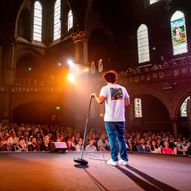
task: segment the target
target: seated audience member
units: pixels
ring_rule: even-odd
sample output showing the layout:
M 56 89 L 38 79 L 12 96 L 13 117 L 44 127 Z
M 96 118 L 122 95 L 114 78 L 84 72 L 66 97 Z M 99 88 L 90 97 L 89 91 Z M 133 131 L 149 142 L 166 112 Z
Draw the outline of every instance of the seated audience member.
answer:
M 61 142 L 62 140 L 61 139 L 61 135 L 62 134 L 58 133 L 56 135 L 56 142 Z
M 37 142 L 35 137 L 32 137 L 31 142 L 32 143 L 28 145 L 28 151 L 40 151 L 40 146 Z
M 175 144 L 177 148 L 177 154 L 183 154 L 182 141 L 180 138 L 177 138 L 177 140 Z
M 74 136 L 72 138 L 68 138 L 66 142 L 67 144 L 68 150 L 76 151 L 74 150 L 76 150 L 76 140 Z
M 173 138 L 171 136 L 169 139 L 168 145 L 169 143 L 169 149 L 170 147 L 173 151 L 173 154 L 177 154 L 177 147 L 175 143 Z
M 191 156 L 191 144 L 188 145 L 187 153 L 185 154 L 189 154 L 187 155 Z
M 142 138 L 141 138 L 138 145 L 136 147 L 137 151 L 140 152 L 151 152 L 150 148 L 149 147 L 145 145 L 145 140 Z
M 151 142 L 151 153 L 156 153 L 161 154 L 161 149 L 154 140 Z
M 151 149 L 151 141 L 152 140 L 148 139 L 146 141 L 146 146 L 149 147 L 150 151 Z
M 182 149 L 183 155 L 187 154 L 188 148 L 188 144 L 186 140 L 183 140 L 182 145 Z
M 19 143 L 17 147 L 16 148 L 17 151 L 27 151 L 26 145 L 24 137 L 20 137 L 19 139 Z
M 13 143 L 14 145 L 18 144 L 19 140 L 19 139 L 16 135 L 15 131 L 14 130 L 11 134 L 11 135 L 13 139 Z
M 174 154 L 173 149 L 169 147 L 169 144 L 166 140 L 164 143 L 164 147 L 162 147 L 162 153 L 165 154 Z
M 97 148 L 95 146 L 95 140 L 93 139 L 91 139 L 88 145 L 87 145 L 85 150 L 91 152 L 97 151 Z
M 15 151 L 15 146 L 14 148 L 13 140 L 12 136 L 9 136 L 7 139 L 5 146 L 5 150 L 8 151 Z
M 1 139 L 0 137 L 0 151 L 6 151 L 6 140 L 3 136 Z
M 109 143 L 106 139 L 106 136 L 103 132 L 100 138 L 97 143 L 97 147 L 99 151 L 108 151 L 109 149 Z
M 50 151 L 49 148 L 49 144 L 50 144 L 49 140 L 49 136 L 47 134 L 43 139 L 43 141 L 40 147 L 40 150 L 44 152 L 49 152 Z
M 36 139 L 38 144 L 41 145 L 43 143 L 42 138 L 39 132 L 36 134 Z
M 83 139 L 81 138 L 80 138 L 76 146 L 76 151 L 78 151 L 78 152 L 82 150 Z

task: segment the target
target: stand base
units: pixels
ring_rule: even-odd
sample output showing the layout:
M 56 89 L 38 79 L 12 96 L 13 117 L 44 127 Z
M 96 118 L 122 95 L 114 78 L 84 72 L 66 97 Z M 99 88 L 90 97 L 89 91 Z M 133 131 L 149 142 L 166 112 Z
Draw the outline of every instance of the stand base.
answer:
M 74 158 L 74 160 L 75 162 L 81 164 L 79 165 L 83 165 L 86 166 L 88 163 L 89 162 L 81 158 Z

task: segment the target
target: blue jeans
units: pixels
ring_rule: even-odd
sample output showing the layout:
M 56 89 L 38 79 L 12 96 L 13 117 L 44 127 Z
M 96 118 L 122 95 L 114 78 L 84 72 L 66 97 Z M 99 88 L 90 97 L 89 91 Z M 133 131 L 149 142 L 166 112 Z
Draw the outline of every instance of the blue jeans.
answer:
M 111 153 L 111 157 L 113 160 L 114 161 L 118 161 L 118 146 L 119 144 L 120 153 L 120 156 L 122 160 L 128 161 L 128 159 L 125 140 L 124 134 L 125 130 L 125 122 L 105 122 L 105 126 L 107 134 L 109 138 L 110 147 Z M 118 140 L 118 145 L 117 144 L 117 143 Z

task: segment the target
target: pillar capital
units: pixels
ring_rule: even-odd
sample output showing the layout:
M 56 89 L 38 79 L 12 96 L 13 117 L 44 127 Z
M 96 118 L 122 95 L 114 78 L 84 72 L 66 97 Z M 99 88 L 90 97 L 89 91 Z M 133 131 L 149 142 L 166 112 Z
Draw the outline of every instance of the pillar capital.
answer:
M 78 32 L 74 32 L 72 35 L 72 39 L 74 43 L 80 42 L 88 39 L 88 33 L 85 31 L 80 31 Z

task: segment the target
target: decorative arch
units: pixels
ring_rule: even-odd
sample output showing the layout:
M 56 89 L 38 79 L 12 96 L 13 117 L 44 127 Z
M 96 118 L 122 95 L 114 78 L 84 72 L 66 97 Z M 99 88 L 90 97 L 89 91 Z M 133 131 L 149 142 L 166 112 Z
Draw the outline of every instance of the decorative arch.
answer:
M 69 108 L 67 104 L 65 105 L 61 104 L 64 102 L 58 98 L 62 98 L 62 97 L 58 95 L 53 96 L 46 93 L 42 97 L 42 93 L 41 95 L 35 94 L 37 95 L 18 95 L 14 96 L 17 97 L 14 101 L 11 106 L 12 120 L 16 122 L 37 122 L 48 123 L 52 121 L 52 116 L 57 116 L 58 123 L 59 122 L 64 121 L 65 126 L 66 125 L 71 125 L 73 122 L 73 117 L 74 113 L 72 112 L 71 108 Z M 61 106 L 62 110 L 57 110 L 55 106 Z M 26 117 L 26 121 L 24 121 L 25 119 Z M 17 121 L 13 120 L 16 119 Z M 33 111 L 32 113 L 30 112 Z M 68 112 L 63 112 L 66 111 Z
M 132 103 L 129 109 L 129 118 L 132 122 L 131 121 L 132 125 L 133 128 L 141 131 L 145 130 L 160 131 L 173 131 L 171 120 L 171 114 L 170 103 L 164 96 L 160 96 L 160 92 L 154 91 L 152 89 L 148 88 L 142 88 L 137 90 L 130 92 L 131 97 L 131 101 Z M 141 108 L 142 114 L 140 118 L 140 111 L 136 117 L 136 115 L 135 111 L 134 98 L 138 98 L 141 99 Z
M 32 40 L 31 39 L 31 13 L 29 9 L 28 8 L 24 8 L 21 12 L 18 19 L 18 24 L 16 33 L 16 37 L 20 37 L 28 41 Z
M 135 98 L 135 97 L 139 97 L 141 95 L 146 95 L 151 96 L 155 98 L 161 102 L 166 108 L 166 109 L 168 112 L 170 118 L 172 115 L 172 105 L 171 103 L 164 95 L 157 91 L 150 88 L 147 88 L 143 87 L 145 88 L 140 88 L 132 91 L 131 95 Z
M 18 25 L 20 15 L 26 4 L 26 2 L 29 0 L 25 0 L 23 1 L 21 2 L 23 3 L 20 3 L 16 17 L 15 22 L 15 26 L 14 37 L 16 38 L 17 37 Z
M 26 48 L 22 50 L 17 54 L 16 58 L 16 62 L 22 57 L 26 55 L 30 55 L 39 58 L 37 59 L 42 59 L 40 58 L 44 55 L 35 49 L 32 49 L 28 48 L 27 50 Z
M 40 55 L 39 55 L 34 52 L 28 51 L 26 51 L 19 55 L 18 59 L 17 57 L 16 66 L 16 78 L 27 78 L 32 79 L 34 78 L 39 79 L 43 70 L 43 66 L 41 64 L 41 59 Z
M 191 88 L 185 92 L 182 93 L 182 95 L 179 95 L 176 100 L 176 102 L 174 99 L 174 102 L 178 103 L 177 104 L 174 108 L 173 112 L 173 116 L 176 118 L 180 117 L 179 116 L 180 108 L 185 99 L 191 95 Z

